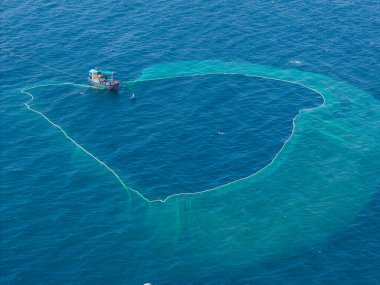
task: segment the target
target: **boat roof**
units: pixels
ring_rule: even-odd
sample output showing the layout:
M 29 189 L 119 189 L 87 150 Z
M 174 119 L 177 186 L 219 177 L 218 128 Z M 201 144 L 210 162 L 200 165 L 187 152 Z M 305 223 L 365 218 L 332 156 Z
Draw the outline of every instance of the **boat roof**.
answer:
M 115 72 L 107 70 L 98 70 L 98 72 L 99 72 L 106 75 L 110 75 L 115 73 Z
M 88 72 L 93 73 L 98 73 L 98 72 L 102 74 L 109 75 L 115 74 L 115 72 L 107 70 L 103 70 L 99 69 L 98 70 L 96 69 L 92 69 Z

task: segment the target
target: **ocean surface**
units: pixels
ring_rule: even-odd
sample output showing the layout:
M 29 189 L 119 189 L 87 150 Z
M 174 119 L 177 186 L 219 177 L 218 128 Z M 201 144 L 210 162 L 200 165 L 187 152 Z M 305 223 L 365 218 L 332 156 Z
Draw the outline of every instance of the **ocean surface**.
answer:
M 380 3 L 376 1 L 122 1 L 37 1 L 4 1 L 1 6 L 1 166 L 0 280 L 2 284 L 369 284 L 380 284 L 380 36 Z M 87 84 L 87 71 L 95 66 L 115 70 L 122 87 L 117 93 L 91 88 Z

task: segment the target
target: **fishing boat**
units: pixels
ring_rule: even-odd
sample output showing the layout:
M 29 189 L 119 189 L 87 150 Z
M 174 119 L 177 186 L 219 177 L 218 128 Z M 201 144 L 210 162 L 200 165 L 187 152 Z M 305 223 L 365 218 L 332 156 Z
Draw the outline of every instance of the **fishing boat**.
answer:
M 114 80 L 114 76 L 115 72 L 111 71 L 98 69 L 99 68 L 94 68 L 89 71 L 89 76 L 88 81 L 93 85 L 97 87 L 102 88 L 109 90 L 115 90 L 115 92 L 118 88 L 120 83 L 118 81 Z

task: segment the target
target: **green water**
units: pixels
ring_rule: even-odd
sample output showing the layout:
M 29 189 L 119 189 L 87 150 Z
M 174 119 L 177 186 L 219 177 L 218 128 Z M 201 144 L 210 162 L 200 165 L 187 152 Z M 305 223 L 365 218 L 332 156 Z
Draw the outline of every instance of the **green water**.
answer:
M 153 227 L 152 234 L 163 240 L 172 236 L 172 244 L 185 240 L 191 241 L 185 251 L 199 254 L 207 252 L 210 259 L 223 258 L 225 264 L 234 264 L 248 255 L 253 259 L 264 258 L 268 253 L 272 255 L 281 253 L 316 242 L 320 242 L 349 222 L 365 206 L 379 182 L 378 170 L 380 166 L 379 130 L 380 120 L 379 105 L 370 95 L 348 84 L 317 74 L 258 65 L 209 61 L 200 62 L 183 62 L 154 66 L 145 70 L 135 82 L 165 78 L 211 74 L 240 74 L 263 77 L 301 85 L 321 94 L 324 99 L 324 104 L 315 109 L 302 111 L 295 119 L 293 134 L 269 166 L 247 178 L 195 195 L 177 195 L 168 199 L 163 203 L 153 203 L 149 205 L 146 224 L 149 228 Z
M 247 265 L 254 260 L 265 260 L 270 256 L 280 255 L 299 248 L 323 241 L 352 220 L 367 203 L 380 180 L 378 170 L 380 166 L 379 129 L 380 121 L 379 104 L 368 94 L 350 85 L 318 74 L 243 63 L 210 61 L 191 61 L 157 65 L 144 70 L 140 78 L 126 83 L 131 86 L 140 82 L 181 77 L 217 74 L 236 74 L 273 79 L 299 85 L 319 93 L 324 99 L 324 103 L 316 108 L 302 111 L 293 121 L 294 127 L 293 133 L 269 165 L 248 177 L 216 188 L 196 193 L 185 193 L 172 195 L 163 200 L 151 201 L 138 192 L 129 188 L 111 168 L 68 136 L 64 130 L 60 129 L 68 139 L 113 175 L 131 197 L 125 211 L 136 215 L 134 229 L 129 233 L 131 240 L 145 239 L 150 246 L 137 251 L 147 257 L 165 260 L 169 264 L 177 260 L 175 275 L 189 274 L 214 260 L 221 259 L 222 267 Z M 60 128 L 41 113 L 32 108 L 56 127 Z M 156 265 L 147 263 L 147 267 Z

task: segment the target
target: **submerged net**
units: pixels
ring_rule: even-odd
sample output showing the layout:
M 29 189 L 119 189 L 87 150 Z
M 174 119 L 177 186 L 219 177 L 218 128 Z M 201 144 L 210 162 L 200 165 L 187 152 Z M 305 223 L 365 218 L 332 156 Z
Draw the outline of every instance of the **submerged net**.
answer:
M 199 274 L 207 274 L 208 265 L 215 264 L 215 260 L 223 260 L 222 270 L 234 265 L 248 266 L 251 262 L 287 252 L 292 248 L 305 246 L 321 241 L 351 221 L 364 208 L 380 181 L 380 149 L 378 145 L 380 138 L 380 115 L 378 102 L 370 95 L 346 83 L 337 81 L 319 74 L 244 63 L 209 61 L 191 61 L 157 65 L 144 70 L 141 77 L 126 83 L 130 86 L 140 82 L 179 77 L 218 74 L 239 74 L 277 80 L 299 85 L 319 93 L 324 99 L 324 103 L 316 108 L 302 111 L 294 120 L 294 130 L 287 142 L 270 164 L 251 176 L 216 188 L 197 193 L 185 193 L 172 195 L 164 200 L 150 201 L 137 191 L 130 189 L 112 169 L 66 134 L 64 130 L 49 120 L 46 116 L 27 105 L 32 111 L 36 112 L 62 131 L 72 142 L 109 170 L 130 193 L 130 210 L 137 214 L 136 225 L 131 231 L 131 242 L 144 241 L 151 245 L 152 251 L 136 250 L 135 256 L 143 256 L 145 260 L 160 260 L 159 264 L 155 262 L 146 265 L 147 272 L 158 267 L 167 268 L 175 258 L 183 262 L 175 268 L 197 268 Z M 185 274 L 180 269 L 177 274 Z M 23 91 L 31 95 L 30 90 Z

